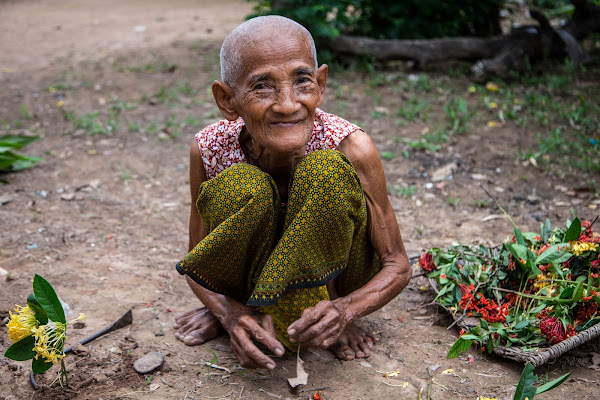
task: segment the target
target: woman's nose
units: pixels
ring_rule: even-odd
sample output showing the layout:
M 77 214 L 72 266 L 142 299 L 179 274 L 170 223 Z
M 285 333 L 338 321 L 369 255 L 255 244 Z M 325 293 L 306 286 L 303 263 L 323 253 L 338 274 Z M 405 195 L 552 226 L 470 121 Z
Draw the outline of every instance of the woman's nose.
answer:
M 287 86 L 277 89 L 277 95 L 275 104 L 273 106 L 273 111 L 284 114 L 290 114 L 296 112 L 300 107 L 297 96 L 292 86 Z

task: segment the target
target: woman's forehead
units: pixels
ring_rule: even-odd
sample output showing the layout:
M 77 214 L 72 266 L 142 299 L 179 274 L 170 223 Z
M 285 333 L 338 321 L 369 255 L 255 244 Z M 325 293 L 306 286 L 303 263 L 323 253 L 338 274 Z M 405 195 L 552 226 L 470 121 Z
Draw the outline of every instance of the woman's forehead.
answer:
M 245 79 L 257 72 L 263 70 L 268 70 L 273 68 L 278 69 L 287 65 L 297 69 L 302 65 L 306 65 L 312 70 L 316 68 L 311 46 L 309 42 L 304 35 L 282 35 L 275 37 L 267 38 L 250 42 L 243 51 L 242 56 L 242 65 L 240 78 Z

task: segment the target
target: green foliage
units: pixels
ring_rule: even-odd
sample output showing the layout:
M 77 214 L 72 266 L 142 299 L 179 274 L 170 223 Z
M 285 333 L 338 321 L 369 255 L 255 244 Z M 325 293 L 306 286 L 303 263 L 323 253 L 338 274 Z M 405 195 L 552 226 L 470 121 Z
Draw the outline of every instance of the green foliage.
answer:
M 568 373 L 558 378 L 544 384 L 538 387 L 534 386 L 538 379 L 538 378 L 534 373 L 534 366 L 529 362 L 527 362 L 524 368 L 516 389 L 513 400 L 533 400 L 535 395 L 543 393 L 553 389 L 565 382 L 572 373 Z
M 418 188 L 414 185 L 403 185 L 399 183 L 388 188 L 388 192 L 395 195 L 400 196 L 407 198 L 411 198 L 416 192 Z
M 474 111 L 469 112 L 466 100 L 461 97 L 450 98 L 444 109 L 449 122 L 450 130 L 450 134 L 465 134 L 467 127 L 467 123 L 472 119 L 475 114 Z
M 64 311 L 59 299 L 51 285 L 42 277 L 36 274 L 33 283 L 33 292 L 35 297 L 48 316 L 50 320 L 65 324 L 66 322 Z
M 324 39 L 331 39 L 341 34 L 373 37 L 379 39 L 416 39 L 452 36 L 479 35 L 492 34 L 490 28 L 498 18 L 498 10 L 503 1 L 497 0 L 467 0 L 459 2 L 447 2 L 439 0 L 406 0 L 402 1 L 384 0 L 328 0 L 324 1 L 310 0 L 256 0 L 255 15 L 278 14 L 295 20 L 305 26 L 322 45 Z
M 36 164 L 36 163 L 42 159 L 38 157 L 30 157 L 17 154 L 12 151 L 14 150 L 18 150 L 34 141 L 40 139 L 40 136 L 28 136 L 6 135 L 0 136 L 0 171 L 19 171 L 30 167 Z

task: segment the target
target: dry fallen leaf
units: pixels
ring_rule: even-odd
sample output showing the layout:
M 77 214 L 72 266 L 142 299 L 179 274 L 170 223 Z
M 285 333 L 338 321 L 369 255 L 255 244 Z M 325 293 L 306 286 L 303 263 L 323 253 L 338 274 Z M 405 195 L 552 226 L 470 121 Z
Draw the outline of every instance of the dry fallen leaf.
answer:
M 299 347 L 297 355 L 296 378 L 288 378 L 288 382 L 293 389 L 301 385 L 306 385 L 307 383 L 308 375 L 305 371 L 303 367 L 303 361 L 299 355 L 300 349 Z

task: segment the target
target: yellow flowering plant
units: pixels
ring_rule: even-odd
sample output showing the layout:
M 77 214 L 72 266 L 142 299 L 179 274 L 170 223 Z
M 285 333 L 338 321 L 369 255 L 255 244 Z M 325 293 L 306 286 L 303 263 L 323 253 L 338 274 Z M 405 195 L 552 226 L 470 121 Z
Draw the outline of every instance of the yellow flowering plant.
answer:
M 63 349 L 66 337 L 66 329 L 67 323 L 62 305 L 52 286 L 42 277 L 36 274 L 33 281 L 33 292 L 28 297 L 26 306 L 16 305 L 15 313 L 9 311 L 10 319 L 7 325 L 9 338 L 13 343 L 5 352 L 4 357 L 17 361 L 32 360 L 32 372 L 39 374 L 44 373 L 56 363 L 61 362 L 61 382 L 68 384 L 66 371 L 63 359 L 64 355 Z M 79 317 L 69 323 L 86 318 L 81 313 Z

